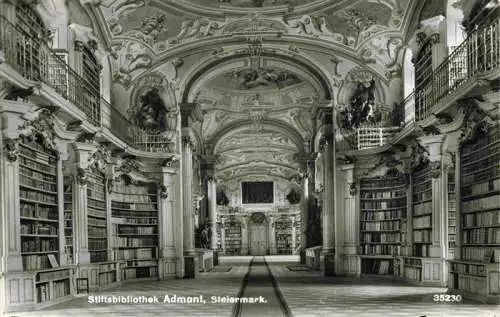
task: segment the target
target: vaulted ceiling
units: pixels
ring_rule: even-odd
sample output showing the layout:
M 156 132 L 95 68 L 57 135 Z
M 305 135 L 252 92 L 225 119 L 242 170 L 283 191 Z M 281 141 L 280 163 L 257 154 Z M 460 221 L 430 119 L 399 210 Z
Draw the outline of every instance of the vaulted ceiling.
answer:
M 139 78 L 150 72 L 160 73 L 167 79 L 176 93 L 177 102 L 195 102 L 201 105 L 204 120 L 195 127 L 202 141 L 200 152 L 218 155 L 217 173 L 225 180 L 253 175 L 264 175 L 288 178 L 296 174 L 299 167 L 294 154 L 307 151 L 315 136 L 317 128 L 313 115 L 318 107 L 327 106 L 341 107 L 349 102 L 356 83 L 355 72 L 369 72 L 376 82 L 377 103 L 387 105 L 400 98 L 400 80 L 404 46 L 416 11 L 421 11 L 424 1 L 407 0 L 171 0 L 85 0 L 93 4 L 89 12 L 93 17 L 92 28 L 98 30 L 105 39 L 112 57 L 110 66 L 113 74 L 112 92 L 115 103 L 123 106 L 124 114 L 130 105 L 130 94 Z M 249 40 L 257 35 L 262 39 L 259 64 L 256 68 L 249 57 Z

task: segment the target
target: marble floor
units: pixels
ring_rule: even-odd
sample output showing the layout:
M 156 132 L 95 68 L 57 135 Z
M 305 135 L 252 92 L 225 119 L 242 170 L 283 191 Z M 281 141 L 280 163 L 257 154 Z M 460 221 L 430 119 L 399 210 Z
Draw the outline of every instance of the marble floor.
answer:
M 444 294 L 447 289 L 428 287 L 415 287 L 400 282 L 381 278 L 323 277 L 316 271 L 298 271 L 289 269 L 298 261 L 298 257 L 240 257 L 236 258 L 221 258 L 221 266 L 231 266 L 229 272 L 213 272 L 201 273 L 197 279 L 188 280 L 152 281 L 129 283 L 91 295 L 96 300 L 103 297 L 110 298 L 127 297 L 143 301 L 157 299 L 157 303 L 90 303 L 87 296 L 74 299 L 39 311 L 11 314 L 18 317 L 39 316 L 47 317 L 84 316 L 211 316 L 270 317 L 287 316 L 304 317 L 329 316 L 389 317 L 393 316 L 436 317 L 500 317 L 500 306 L 483 304 L 465 300 L 459 303 L 437 303 L 433 301 L 433 294 Z M 247 299 L 248 303 L 234 302 L 234 298 Z M 178 303 L 184 299 L 193 303 Z

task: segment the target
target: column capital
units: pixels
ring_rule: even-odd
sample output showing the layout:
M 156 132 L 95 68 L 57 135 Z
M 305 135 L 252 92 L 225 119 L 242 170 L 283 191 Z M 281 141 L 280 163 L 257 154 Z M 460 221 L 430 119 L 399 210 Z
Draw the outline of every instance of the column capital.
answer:
M 197 121 L 202 121 L 203 117 L 203 116 L 200 105 L 197 103 L 180 103 L 179 105 L 181 113 L 181 127 L 183 128 L 187 128 L 193 123 Z
M 430 162 L 434 161 L 438 161 L 441 159 L 442 151 L 442 145 L 444 141 L 445 137 L 445 135 L 428 135 L 426 136 L 422 136 L 418 138 L 421 144 L 428 149 L 429 157 Z
M 175 172 L 174 168 L 175 168 L 179 159 L 177 155 L 173 155 L 163 160 L 160 164 L 161 167 L 163 168 L 164 172 L 168 172 L 166 171 L 169 170 L 174 170 L 174 174 Z M 167 170 L 165 170 L 166 168 Z
M 194 145 L 194 143 L 191 136 L 187 134 L 181 136 L 183 137 L 181 138 L 183 147 L 186 148 L 190 148 L 192 149 Z

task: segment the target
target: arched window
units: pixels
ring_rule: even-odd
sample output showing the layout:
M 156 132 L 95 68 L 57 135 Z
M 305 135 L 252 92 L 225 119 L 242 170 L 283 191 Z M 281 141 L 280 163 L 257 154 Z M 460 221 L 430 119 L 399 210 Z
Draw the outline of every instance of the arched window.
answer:
M 16 26 L 21 34 L 16 37 L 17 59 L 18 69 L 25 78 L 32 80 L 40 80 L 46 73 L 46 60 L 42 53 L 42 40 L 47 36 L 47 31 L 42 20 L 32 5 L 18 3 L 15 8 L 16 16 Z
M 93 52 L 96 45 L 95 41 L 91 41 L 88 45 L 84 45 L 82 49 L 82 76 L 85 82 L 83 86 L 85 92 L 85 96 L 87 104 L 90 108 L 91 117 L 96 120 L 99 120 L 100 116 L 100 83 L 101 79 L 100 77 L 101 67 L 96 58 Z

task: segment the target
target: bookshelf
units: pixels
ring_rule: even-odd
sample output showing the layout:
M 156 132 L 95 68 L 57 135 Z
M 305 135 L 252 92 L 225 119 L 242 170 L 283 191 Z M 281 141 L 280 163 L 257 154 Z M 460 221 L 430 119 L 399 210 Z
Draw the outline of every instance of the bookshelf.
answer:
M 35 271 L 50 268 L 51 264 L 48 256 L 52 255 L 57 259 L 59 254 L 59 223 L 57 187 L 58 178 L 56 169 L 57 165 L 57 158 L 55 153 L 44 146 L 41 139 L 37 137 L 29 140 L 25 139 L 19 145 L 19 176 L 20 184 L 19 195 L 20 202 L 21 252 L 24 271 Z
M 65 243 L 64 248 L 67 259 L 67 264 L 73 264 L 74 255 L 73 238 L 73 190 L 72 192 L 73 185 L 70 177 L 65 176 L 63 180 L 64 186 L 64 231 Z
M 107 208 L 106 197 L 105 178 L 100 172 L 91 168 L 87 173 L 87 187 L 88 229 L 88 244 L 90 256 L 90 263 L 96 263 L 103 262 L 108 260 L 107 247 Z
M 404 235 L 403 233 L 405 225 L 403 219 L 406 215 L 407 201 L 407 187 L 404 175 L 382 177 L 366 178 L 360 179 L 360 222 L 361 268 L 361 274 L 389 275 L 393 275 L 396 262 L 402 254 L 402 243 L 404 243 Z
M 302 243 L 301 238 L 301 222 L 300 217 L 298 217 L 296 216 L 294 225 L 295 235 L 295 242 L 294 251 L 296 250 L 300 250 L 298 249 L 301 248 Z
M 450 288 L 459 290 L 472 295 L 480 296 L 488 301 L 500 302 L 500 170 L 500 134 L 497 127 L 460 146 L 460 191 L 461 203 L 459 215 L 461 231 L 459 236 L 460 242 L 460 260 L 450 260 Z
M 112 217 L 112 236 L 114 240 L 114 259 L 120 263 L 119 268 L 123 280 L 142 278 L 151 278 L 158 277 L 158 199 L 156 186 L 145 184 L 132 184 L 127 177 L 122 176 L 119 181 L 114 182 L 114 188 L 111 199 Z
M 241 225 L 239 222 L 234 221 L 230 221 L 225 223 L 225 255 L 240 255 L 241 251 L 242 234 Z
M 36 273 L 35 278 L 35 286 L 36 290 L 35 295 L 35 301 L 38 305 L 38 303 L 43 303 L 47 302 L 56 301 L 65 297 L 71 295 L 71 282 L 72 276 L 71 269 L 65 268 L 56 268 L 48 270 L 41 271 Z
M 448 236 L 448 259 L 455 259 L 456 237 L 456 216 L 457 206 L 455 188 L 456 185 L 455 180 L 455 171 L 450 169 L 448 176 L 448 224 L 447 228 Z
M 289 255 L 293 253 L 292 236 L 292 230 L 294 230 L 292 220 L 288 218 L 282 218 L 276 219 L 275 224 L 275 230 L 276 246 L 277 254 L 282 255 Z
M 117 263 L 115 262 L 110 262 L 106 263 L 101 263 L 99 264 L 98 279 L 98 284 L 100 289 L 107 287 L 117 282 Z
M 412 228 L 412 238 L 413 243 L 412 250 L 413 256 L 418 257 L 430 257 L 430 248 L 432 244 L 431 235 L 432 237 L 432 182 L 431 171 L 429 165 L 427 165 L 418 171 L 413 172 L 412 179 Z

